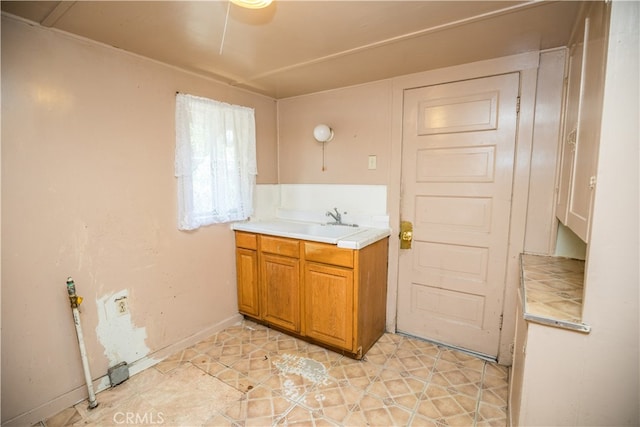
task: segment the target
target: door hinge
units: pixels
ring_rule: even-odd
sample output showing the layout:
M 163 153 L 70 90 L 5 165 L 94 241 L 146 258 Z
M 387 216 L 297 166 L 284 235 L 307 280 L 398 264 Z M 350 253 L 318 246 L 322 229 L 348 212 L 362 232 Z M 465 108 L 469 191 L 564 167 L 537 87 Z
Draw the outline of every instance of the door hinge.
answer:
M 501 314 L 499 320 L 499 330 L 501 331 L 503 327 L 504 316 L 505 315 Z
M 521 98 L 520 96 L 517 97 L 516 106 L 516 113 L 518 114 L 520 112 L 520 108 Z
M 589 187 L 590 189 L 594 189 L 596 184 L 596 176 L 591 176 L 589 182 Z

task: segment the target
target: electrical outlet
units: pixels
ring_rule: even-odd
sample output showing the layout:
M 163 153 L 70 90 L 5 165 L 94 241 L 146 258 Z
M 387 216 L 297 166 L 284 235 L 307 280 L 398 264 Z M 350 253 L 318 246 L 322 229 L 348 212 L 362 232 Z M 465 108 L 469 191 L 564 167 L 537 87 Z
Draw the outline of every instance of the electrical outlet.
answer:
M 123 297 L 125 296 L 115 299 L 116 306 L 116 310 L 118 314 L 119 315 L 123 315 L 128 313 L 129 311 L 128 307 L 127 298 L 128 297 Z

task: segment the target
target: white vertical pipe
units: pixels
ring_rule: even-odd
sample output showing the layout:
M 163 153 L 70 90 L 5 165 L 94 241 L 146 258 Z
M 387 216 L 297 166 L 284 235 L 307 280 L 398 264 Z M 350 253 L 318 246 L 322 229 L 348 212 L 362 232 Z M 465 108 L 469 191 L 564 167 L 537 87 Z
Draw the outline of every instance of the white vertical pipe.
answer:
M 89 364 L 84 341 L 82 329 L 80 321 L 78 306 L 79 304 L 78 297 L 75 292 L 75 285 L 72 278 L 70 276 L 67 280 L 67 287 L 71 304 L 74 321 L 82 362 L 84 374 L 89 396 L 89 409 L 92 409 L 98 406 L 98 404 L 93 387 Z

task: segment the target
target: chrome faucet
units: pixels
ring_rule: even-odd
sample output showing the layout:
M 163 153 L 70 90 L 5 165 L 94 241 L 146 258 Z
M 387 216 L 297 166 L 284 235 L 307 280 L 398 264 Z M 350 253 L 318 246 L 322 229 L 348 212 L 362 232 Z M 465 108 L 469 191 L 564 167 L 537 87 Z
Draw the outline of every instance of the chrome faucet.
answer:
M 342 223 L 342 219 L 341 215 L 337 209 L 338 208 L 334 208 L 335 214 L 333 212 L 329 211 L 326 212 L 326 216 L 329 216 L 333 218 L 334 220 L 334 222 L 330 224 L 341 225 Z

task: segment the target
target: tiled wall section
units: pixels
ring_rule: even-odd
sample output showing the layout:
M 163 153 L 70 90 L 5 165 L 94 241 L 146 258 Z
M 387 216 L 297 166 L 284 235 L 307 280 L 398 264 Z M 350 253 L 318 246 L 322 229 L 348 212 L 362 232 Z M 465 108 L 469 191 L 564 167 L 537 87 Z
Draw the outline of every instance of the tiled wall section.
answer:
M 256 220 L 275 218 L 316 222 L 326 222 L 331 219 L 326 216 L 327 211 L 336 208 L 343 214 L 343 221 L 366 226 L 386 228 L 390 222 L 387 212 L 387 187 L 383 185 L 343 185 L 321 184 L 287 184 L 285 185 L 257 185 L 255 193 L 255 212 L 251 219 Z

